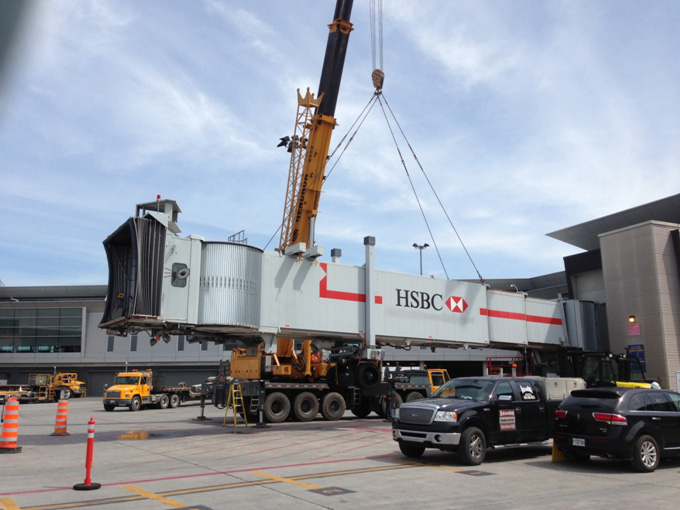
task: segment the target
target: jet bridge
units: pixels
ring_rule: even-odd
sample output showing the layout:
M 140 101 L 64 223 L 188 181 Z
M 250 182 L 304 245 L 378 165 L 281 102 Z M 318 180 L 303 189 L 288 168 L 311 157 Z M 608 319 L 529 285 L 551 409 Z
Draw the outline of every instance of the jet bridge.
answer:
M 109 281 L 105 313 L 99 326 L 112 334 L 125 335 L 130 332 L 147 331 L 154 337 L 168 339 L 171 334 L 193 335 L 217 342 L 238 339 L 250 345 L 262 342 L 273 343 L 277 338 L 324 339 L 336 342 L 363 342 L 365 358 L 381 358 L 380 346 L 387 345 L 473 348 L 496 347 L 518 349 L 525 347 L 583 347 L 569 344 L 563 302 L 532 298 L 522 293 L 494 290 L 483 284 L 427 277 L 379 270 L 374 267 L 375 239 L 364 238 L 366 264 L 360 267 L 317 260 L 322 250 L 306 250 L 303 245 L 293 253 L 266 252 L 249 245 L 230 242 L 208 242 L 199 236 L 180 237 L 177 222 L 178 205 L 169 199 L 138 205 L 136 216 L 128 220 L 104 241 L 109 264 Z

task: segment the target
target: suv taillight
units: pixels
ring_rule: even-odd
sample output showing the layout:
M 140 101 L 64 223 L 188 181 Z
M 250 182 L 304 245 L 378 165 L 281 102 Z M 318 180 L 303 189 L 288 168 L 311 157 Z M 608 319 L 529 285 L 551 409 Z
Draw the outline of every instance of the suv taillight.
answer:
M 611 425 L 619 425 L 623 426 L 627 425 L 627 421 L 625 417 L 617 414 L 601 413 L 593 413 L 593 417 L 596 421 L 603 422 L 607 423 Z
M 566 418 L 567 414 L 567 411 L 565 410 L 556 410 L 554 413 L 554 418 L 557 419 L 562 419 Z

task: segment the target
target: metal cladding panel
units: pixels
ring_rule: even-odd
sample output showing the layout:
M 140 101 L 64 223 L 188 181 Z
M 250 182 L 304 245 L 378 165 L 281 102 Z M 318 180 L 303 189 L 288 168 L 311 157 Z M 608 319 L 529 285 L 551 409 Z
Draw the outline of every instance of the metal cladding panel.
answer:
M 465 344 L 472 346 L 486 346 L 489 340 L 487 318 L 478 311 L 486 306 L 486 288 L 482 285 L 464 282 L 381 271 L 376 271 L 376 285 L 373 326 L 377 339 L 405 339 L 435 341 L 440 343 Z
M 516 344 L 527 345 L 527 329 L 525 303 L 525 298 L 524 294 L 511 292 L 487 290 L 488 306 L 486 313 L 489 318 L 489 337 L 492 343 L 503 343 L 511 340 Z
M 471 347 L 483 347 L 493 343 L 525 346 L 528 342 L 559 344 L 561 333 L 558 303 L 528 298 L 523 294 L 493 291 L 480 284 L 403 274 L 376 270 L 374 274 L 374 289 L 371 305 L 372 332 L 379 343 L 430 342 L 455 346 L 465 344 Z M 274 282 L 263 287 L 261 326 L 268 331 L 299 336 L 310 335 L 353 338 L 362 337 L 366 331 L 366 304 L 365 269 L 333 263 L 321 263 L 264 253 L 263 282 Z
M 363 268 L 332 263 L 324 263 L 282 256 L 278 254 L 263 253 L 263 281 L 268 283 L 263 286 L 261 325 L 268 331 L 289 330 L 293 333 L 307 331 L 311 334 L 354 338 L 363 333 L 365 313 L 364 274 Z
M 201 242 L 185 238 L 180 238 L 169 233 L 166 237 L 165 250 L 163 258 L 165 268 L 163 277 L 161 301 L 161 319 L 178 323 L 187 323 L 189 308 L 189 297 L 191 286 L 198 283 L 199 268 L 197 266 L 200 261 L 191 261 L 191 242 Z M 176 271 L 172 270 L 178 266 L 189 268 L 189 276 L 183 279 L 177 278 Z M 196 273 L 196 278 L 191 274 Z
M 198 320 L 198 325 L 228 325 L 254 327 L 260 327 L 260 316 L 262 279 L 262 250 L 246 245 L 235 243 L 203 243 L 201 253 L 201 266 Z
M 564 338 L 563 322 L 561 316 L 559 302 L 529 298 L 525 294 L 488 290 L 488 308 L 485 313 L 489 316 L 489 329 L 491 342 L 498 343 L 508 343 L 560 345 Z
M 526 298 L 528 340 L 531 343 L 561 345 L 565 343 L 567 337 L 566 330 L 561 311 L 561 303 L 557 301 L 542 300 L 533 298 Z

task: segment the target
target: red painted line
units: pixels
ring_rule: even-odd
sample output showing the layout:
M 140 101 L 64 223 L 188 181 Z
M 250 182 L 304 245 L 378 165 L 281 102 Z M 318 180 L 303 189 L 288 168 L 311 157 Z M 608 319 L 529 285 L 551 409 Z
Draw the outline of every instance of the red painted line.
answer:
M 354 293 L 342 291 L 329 290 L 327 287 L 327 263 L 320 263 L 320 266 L 325 274 L 319 284 L 319 296 L 322 298 L 358 302 L 366 302 L 366 295 L 364 294 Z M 375 296 L 375 304 L 382 304 L 382 296 Z
M 556 318 L 543 316 L 528 315 L 521 313 L 501 311 L 499 310 L 492 310 L 484 308 L 480 308 L 480 315 L 489 317 L 524 321 L 529 322 L 556 325 L 562 325 L 562 321 L 560 318 Z
M 156 478 L 117 482 L 108 484 L 102 484 L 102 487 L 134 484 L 183 479 L 221 475 L 236 473 L 249 472 L 256 468 L 262 470 L 289 468 L 332 464 L 362 461 L 368 460 L 364 457 L 360 458 L 314 462 L 309 462 L 292 464 L 265 466 L 254 466 L 243 468 L 224 471 L 187 475 Z M 33 494 L 63 491 L 73 491 L 72 486 L 67 487 L 57 488 L 0 493 L 0 496 L 12 496 L 24 494 Z M 393 456 L 392 454 L 376 457 L 371 459 L 386 458 Z

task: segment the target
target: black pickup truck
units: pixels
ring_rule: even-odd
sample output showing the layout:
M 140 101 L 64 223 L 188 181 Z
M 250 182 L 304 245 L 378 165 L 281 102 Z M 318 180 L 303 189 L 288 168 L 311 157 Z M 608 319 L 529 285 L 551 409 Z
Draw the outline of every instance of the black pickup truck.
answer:
M 490 377 L 470 377 L 451 379 L 429 398 L 406 403 L 395 410 L 392 422 L 394 440 L 398 442 L 401 451 L 406 457 L 418 458 L 429 448 L 457 452 L 461 461 L 469 466 L 483 463 L 487 447 L 491 446 L 545 441 L 551 438 L 553 433 L 553 415 L 559 404 L 572 390 L 584 388 L 586 383 L 580 378 Z

